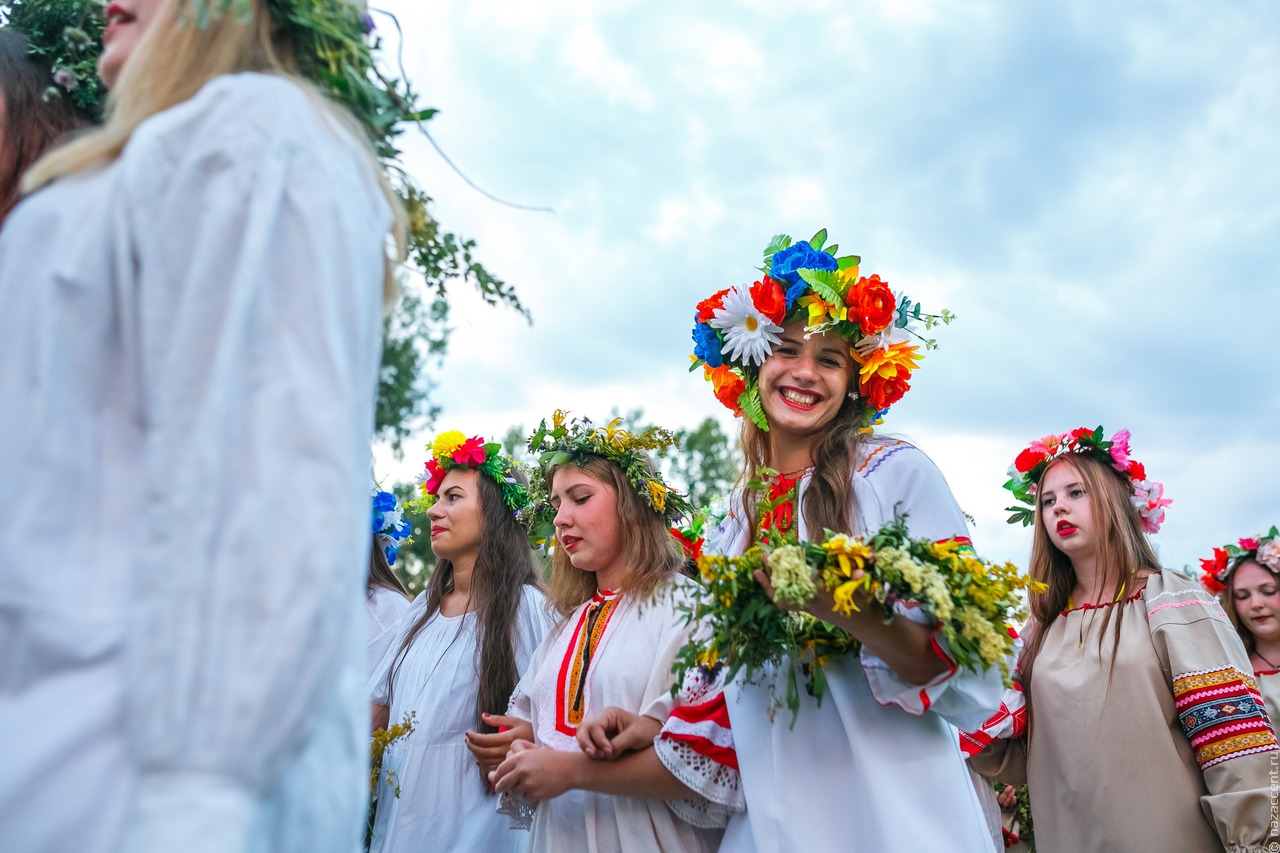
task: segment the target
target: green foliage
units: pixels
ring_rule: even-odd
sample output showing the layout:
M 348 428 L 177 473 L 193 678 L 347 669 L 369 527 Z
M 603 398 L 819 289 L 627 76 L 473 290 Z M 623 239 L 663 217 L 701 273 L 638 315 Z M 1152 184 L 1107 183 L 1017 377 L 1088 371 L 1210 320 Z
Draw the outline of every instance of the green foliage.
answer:
M 92 122 L 100 121 L 106 92 L 97 76 L 97 62 L 100 55 L 104 23 L 102 6 L 83 0 L 11 0 L 0 5 L 0 25 L 27 36 L 30 53 L 43 59 L 66 85 L 55 84 L 52 78 L 45 98 L 69 97 L 83 117 Z
M 429 523 L 425 513 L 406 508 L 403 517 L 413 525 L 411 540 L 398 548 L 396 564 L 391 569 L 405 586 L 411 597 L 415 597 L 423 591 L 435 567 L 435 557 L 430 547 Z M 412 484 L 398 484 L 392 489 L 403 506 L 419 495 L 416 486 Z
M 837 288 L 836 271 L 822 270 L 800 269 L 799 274 L 801 279 L 809 285 L 814 294 L 829 304 L 840 306 L 844 305 L 844 298 Z
M 736 474 L 736 457 L 729 439 L 715 419 L 708 417 L 695 428 L 676 430 L 680 448 L 668 457 L 665 466 L 673 483 L 685 490 L 693 506 L 707 507 L 717 499 L 726 496 Z
M 774 236 L 764 250 L 763 254 L 767 271 L 771 262 L 773 255 L 782 250 L 791 246 L 791 240 L 790 235 L 780 234 Z
M 745 417 L 749 418 L 756 426 L 763 430 L 768 430 L 767 419 L 765 415 L 759 389 L 757 377 L 753 375 L 745 378 L 745 389 L 737 401 Z
M 451 311 L 450 286 L 456 282 L 471 283 L 487 305 L 510 307 L 529 321 L 531 317 L 512 286 L 492 274 L 475 257 L 476 242 L 442 230 L 428 209 L 432 200 L 414 186 L 400 188 L 409 213 L 410 264 L 420 276 L 405 277 L 400 301 L 384 325 L 384 345 L 376 411 L 376 438 L 389 443 L 397 454 L 401 451 L 403 440 L 413 433 L 433 426 L 440 409 L 429 399 L 435 384 L 427 376 L 442 364 L 451 330 L 448 324 Z

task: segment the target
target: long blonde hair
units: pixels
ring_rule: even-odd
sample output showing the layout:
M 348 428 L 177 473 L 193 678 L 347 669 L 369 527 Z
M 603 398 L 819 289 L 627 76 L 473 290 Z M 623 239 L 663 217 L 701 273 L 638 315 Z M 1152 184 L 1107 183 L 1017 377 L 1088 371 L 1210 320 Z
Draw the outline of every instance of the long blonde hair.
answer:
M 1085 487 L 1091 510 L 1096 542 L 1095 560 L 1102 576 L 1102 589 L 1117 594 L 1132 592 L 1138 572 L 1158 568 L 1157 558 L 1142 530 L 1140 516 L 1130 500 L 1131 488 L 1128 480 L 1103 461 L 1089 454 L 1068 454 L 1048 466 L 1068 465 L 1079 475 Z M 1042 504 L 1038 498 L 1035 507 L 1033 543 L 1030 564 L 1030 577 L 1047 585 L 1046 592 L 1029 594 L 1033 625 L 1019 659 L 1018 668 L 1029 712 L 1031 708 L 1031 681 L 1035 663 L 1051 625 L 1068 607 L 1078 579 L 1071 560 L 1052 543 L 1044 525 Z M 1124 613 L 1124 607 L 1105 607 L 1099 638 L 1099 652 L 1108 626 L 1112 625 L 1112 667 Z M 1042 484 L 1048 472 L 1047 468 L 1039 480 Z
M 683 553 L 664 520 L 643 502 L 620 467 L 604 457 L 589 455 L 547 469 L 544 475 L 548 493 L 550 493 L 555 473 L 565 467 L 574 467 L 614 491 L 616 498 L 616 512 L 623 542 L 621 552 L 628 565 L 621 592 L 628 595 L 642 595 L 651 591 L 663 580 L 681 572 L 684 565 Z M 573 566 L 563 548 L 556 548 L 552 557 L 547 597 L 562 616 L 566 616 L 597 593 L 596 575 Z
M 52 182 L 118 159 L 135 131 L 146 120 L 195 96 L 206 83 L 219 76 L 250 71 L 276 74 L 293 80 L 314 96 L 316 103 L 362 141 L 393 214 L 392 237 L 395 251 L 388 251 L 384 268 L 384 299 L 390 301 L 396 292 L 395 273 L 405 254 L 407 224 L 404 210 L 357 121 L 346 110 L 329 100 L 297 74 L 288 41 L 274 27 L 266 0 L 252 0 L 251 16 L 247 21 L 230 12 L 212 17 L 203 27 L 195 26 L 193 4 L 187 3 L 185 12 L 179 12 L 179 0 L 171 0 L 162 4 L 125 63 L 108 103 L 108 117 L 104 125 L 49 153 L 35 163 L 23 178 L 23 192 L 30 193 Z

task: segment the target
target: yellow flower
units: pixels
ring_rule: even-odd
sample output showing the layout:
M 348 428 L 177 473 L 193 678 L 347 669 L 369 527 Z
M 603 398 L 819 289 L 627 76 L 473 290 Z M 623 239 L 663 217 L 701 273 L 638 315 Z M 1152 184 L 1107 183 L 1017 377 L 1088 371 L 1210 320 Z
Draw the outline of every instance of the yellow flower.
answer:
M 848 268 L 838 271 L 837 277 L 843 286 L 842 291 L 847 292 L 848 288 L 856 285 L 859 278 L 859 266 L 856 264 Z
M 798 304 L 808 308 L 808 320 L 806 326 L 811 327 L 821 325 L 829 316 L 831 320 L 841 321 L 847 319 L 847 308 L 843 305 L 832 305 L 811 293 L 803 296 L 798 300 Z
M 553 429 L 558 429 L 562 427 L 567 416 L 567 411 L 560 409 L 556 409 L 553 414 Z
M 898 377 L 901 368 L 909 373 L 918 367 L 918 346 L 900 342 L 882 349 L 878 348 L 867 354 L 859 372 L 864 383 L 869 377 L 878 376 L 884 380 L 892 380 Z
M 667 490 L 663 484 L 656 480 L 647 480 L 648 491 L 654 508 L 658 513 L 664 512 L 665 508 L 666 494 Z
M 859 609 L 853 599 L 861 583 L 854 581 L 847 581 L 836 588 L 833 594 L 834 601 L 833 608 L 839 614 L 848 616 Z
M 822 545 L 828 556 L 828 564 L 842 576 L 846 578 L 851 578 L 855 572 L 865 570 L 867 562 L 871 554 L 871 549 L 857 539 L 842 535 L 832 537 Z
M 450 430 L 440 434 L 432 444 L 432 454 L 437 460 L 451 457 L 454 451 L 466 441 L 465 433 L 455 430 Z

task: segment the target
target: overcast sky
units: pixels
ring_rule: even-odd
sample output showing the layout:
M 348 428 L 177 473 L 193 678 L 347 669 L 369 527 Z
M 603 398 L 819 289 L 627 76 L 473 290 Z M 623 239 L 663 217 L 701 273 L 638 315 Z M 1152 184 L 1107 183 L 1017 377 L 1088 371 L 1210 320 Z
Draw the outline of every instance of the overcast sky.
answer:
M 409 167 L 436 201 L 435 213 L 447 228 L 477 240 L 479 259 L 516 288 L 535 318 L 530 327 L 509 311 L 484 308 L 459 289 L 450 354 L 438 379 L 439 428 L 500 435 L 512 424 L 531 426 L 558 406 L 599 420 L 615 405 L 671 427 L 694 425 L 710 414 L 737 429 L 700 376 L 687 373 L 693 303 L 718 289 L 754 280 L 764 244 L 777 232 L 803 239 L 825 225 L 844 251 L 930 309 L 956 312 L 885 427 L 919 444 L 942 469 L 963 508 L 975 518 L 974 541 L 984 555 L 1026 564 L 1031 534 L 1004 524 L 1005 470 L 1030 439 L 1082 425 L 1131 429 L 1133 453 L 1175 501 L 1156 541 L 1165 565 L 1190 564 L 1216 544 L 1280 523 L 1280 389 L 1276 342 L 1280 292 L 1280 6 L 1273 2 L 950 2 L 574 0 L 387 1 L 406 31 L 406 66 L 425 102 L 442 110 L 430 127 L 444 149 L 476 183 L 509 200 L 554 208 L 554 214 L 521 212 L 495 204 L 469 188 L 419 139 L 406 139 Z M 425 458 L 414 440 L 399 465 L 380 452 L 379 475 L 407 480 Z

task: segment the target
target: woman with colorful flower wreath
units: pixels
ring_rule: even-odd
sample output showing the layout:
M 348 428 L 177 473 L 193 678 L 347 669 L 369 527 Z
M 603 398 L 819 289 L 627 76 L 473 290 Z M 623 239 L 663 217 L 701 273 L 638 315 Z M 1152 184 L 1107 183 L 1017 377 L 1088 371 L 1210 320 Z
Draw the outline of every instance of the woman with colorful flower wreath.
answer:
M 388 719 L 395 723 L 412 713 L 417 721 L 410 737 L 392 744 L 383 757 L 383 770 L 393 772 L 398 798 L 382 773 L 370 850 L 386 853 L 432 849 L 481 853 L 525 850 L 528 835 L 513 831 L 498 812 L 487 777 L 499 759 L 472 754 L 477 739 L 508 744 L 524 731 L 497 732 L 520 722 L 502 716 L 514 687 L 552 623 L 526 534 L 515 516 L 529 501 L 524 477 L 497 444 L 449 430 L 436 438 L 420 484 L 424 500 L 411 506 L 425 508 L 437 562 L 426 590 L 415 599 L 370 681 L 371 702 L 389 710 Z
M 401 621 L 410 604 L 408 591 L 391 568 L 395 563 L 399 547 L 411 537 L 412 525 L 403 516 L 403 512 L 395 495 L 375 488 L 372 500 L 372 538 L 365 600 L 368 619 L 368 635 L 366 656 L 371 674 L 391 645 Z
M 543 478 L 532 521 L 544 537 L 555 536 L 549 597 L 563 618 L 534 655 L 534 661 L 512 697 L 510 715 L 528 722 L 533 740 L 518 741 L 491 778 L 506 796 L 503 810 L 521 824 L 532 820 L 533 853 L 627 851 L 664 853 L 716 850 L 727 815 L 741 806 L 735 755 L 726 746 L 724 700 L 718 684 L 697 674 L 678 686 L 672 673 L 674 657 L 690 637 L 678 613 L 696 582 L 682 574 L 685 556 L 669 530 L 678 517 L 692 514 L 686 501 L 655 473 L 645 451 L 663 451 L 675 441 L 669 432 L 655 428 L 635 436 L 612 425 L 599 429 L 556 412 L 551 428 L 544 422 L 530 440 L 530 449 L 540 454 Z
M 965 519 L 940 473 L 925 455 L 911 444 L 874 435 L 872 426 L 907 390 L 920 350 L 912 341 L 914 323 L 949 322 L 949 312 L 933 318 L 876 276 L 861 276 L 856 257 L 839 257 L 823 231 L 807 242 L 778 236 L 765 251 L 764 274 L 758 282 L 721 291 L 697 306 L 694 353 L 722 402 L 743 418 L 743 474 L 724 523 L 707 536 L 706 552 L 738 556 L 765 537 L 793 534 L 806 541 L 824 531 L 871 535 L 903 513 L 912 537 L 968 544 Z M 793 727 L 775 707 L 787 684 L 786 667 L 767 672 L 752 683 L 734 683 L 725 693 L 748 808 L 729 821 L 722 851 L 889 850 L 986 851 L 994 845 L 952 727 L 973 727 L 998 706 L 1003 687 L 998 666 L 981 675 L 957 667 L 928 617 L 899 603 L 890 614 L 863 595 L 851 617 L 836 613 L 832 593 L 820 585 L 805 610 L 860 640 L 862 650 L 824 661 L 826 692 L 820 703 L 802 691 Z M 745 485 L 762 467 L 778 472 L 763 511 Z
M 1246 655 L 1221 606 L 1196 583 L 1175 572 L 1162 571 L 1144 534 L 1158 531 L 1169 501 L 1130 453 L 1127 429 L 1105 440 L 1102 427 L 1049 436 L 1033 443 L 1015 459 L 1006 487 L 1031 508 L 1014 506 L 1011 521 L 1034 524 L 1030 572 L 1048 590 L 1031 594 L 1032 617 L 1019 663 L 1021 692 L 1011 691 L 1005 708 L 977 737 L 999 737 L 971 761 L 988 775 L 1010 783 L 1028 782 L 1038 848 L 1086 853 L 1147 853 L 1154 850 L 1263 851 L 1280 840 L 1273 828 L 1272 775 L 1278 747 Z
M 1280 718 L 1280 529 L 1273 526 L 1267 534 L 1239 540 L 1237 544 L 1214 549 L 1212 558 L 1201 560 L 1203 586 L 1218 597 L 1249 653 L 1254 675 L 1274 726 Z
M 369 549 L 368 471 L 384 302 L 401 261 L 402 211 L 378 158 L 402 111 L 372 72 L 373 47 L 359 7 L 342 0 L 115 0 L 105 10 L 103 71 L 116 71 L 106 123 L 49 152 L 25 174 L 26 195 L 0 231 L 0 637 L 0 730 L 6 733 L 0 772 L 0 847 L 26 851 L 348 851 L 359 848 L 366 806 L 367 672 L 363 594 Z M 57 540 L 66 559 L 50 560 L 46 543 Z M 75 506 L 74 526 L 50 508 Z

